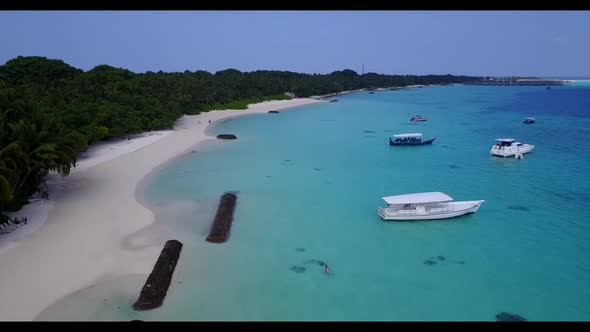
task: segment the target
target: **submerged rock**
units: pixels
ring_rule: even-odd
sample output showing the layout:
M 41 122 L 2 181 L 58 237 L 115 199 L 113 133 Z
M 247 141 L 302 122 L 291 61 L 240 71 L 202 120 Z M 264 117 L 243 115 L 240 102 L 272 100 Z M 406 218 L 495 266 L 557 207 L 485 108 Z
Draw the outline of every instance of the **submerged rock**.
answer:
M 449 168 L 456 169 L 462 168 L 459 166 L 454 164 L 450 164 L 449 167 Z
M 511 205 L 507 207 L 508 209 L 518 211 L 530 211 L 531 209 L 525 206 L 517 205 Z
M 429 259 L 427 260 L 426 261 L 425 259 L 424 264 L 430 266 L 437 264 L 437 262 L 433 260 Z
M 377 133 L 375 131 L 371 130 L 365 130 L 362 132 L 367 133 Z
M 305 250 L 305 248 L 300 248 L 302 247 L 294 249 L 298 252 L 304 252 Z
M 496 321 L 527 321 L 525 318 L 519 315 L 505 312 L 502 312 L 496 315 Z
M 299 274 L 300 273 L 301 273 L 305 272 L 306 268 L 302 266 L 297 265 L 293 265 L 290 269 L 290 271 L 292 271 Z
M 446 258 L 443 256 L 437 256 L 436 258 L 440 261 L 444 261 Z

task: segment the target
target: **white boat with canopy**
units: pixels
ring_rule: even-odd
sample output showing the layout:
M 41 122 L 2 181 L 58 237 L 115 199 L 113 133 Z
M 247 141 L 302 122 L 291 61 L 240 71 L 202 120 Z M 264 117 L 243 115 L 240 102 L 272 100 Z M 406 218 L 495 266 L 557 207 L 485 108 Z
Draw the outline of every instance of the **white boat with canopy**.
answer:
M 467 201 L 455 201 L 449 196 L 441 192 L 427 192 L 384 197 L 382 199 L 387 203 L 388 207 L 378 207 L 378 215 L 384 220 L 424 220 L 443 219 L 455 217 L 476 212 L 485 200 Z
M 495 140 L 499 142 L 499 143 L 493 145 L 489 153 L 494 156 L 507 157 L 513 156 L 518 159 L 522 159 L 523 155 L 532 151 L 535 146 L 530 144 L 525 144 L 518 142 L 514 139 L 510 138 L 500 138 Z

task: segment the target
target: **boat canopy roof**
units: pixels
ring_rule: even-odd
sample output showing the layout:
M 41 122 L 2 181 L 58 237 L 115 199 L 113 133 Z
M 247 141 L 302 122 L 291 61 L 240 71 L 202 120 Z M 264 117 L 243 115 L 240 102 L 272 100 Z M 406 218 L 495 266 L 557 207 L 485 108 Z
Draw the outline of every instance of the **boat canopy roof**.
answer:
M 533 117 L 528 117 L 524 119 L 528 120 L 535 120 L 535 118 Z
M 495 141 L 503 142 L 507 142 L 512 143 L 510 142 L 515 142 L 515 139 L 509 138 L 499 138 L 494 140 L 497 140 Z
M 441 192 L 428 192 L 424 193 L 418 193 L 401 195 L 382 197 L 385 202 L 390 205 L 401 204 L 432 203 L 447 202 L 454 200 L 451 197 Z
M 406 134 L 401 134 L 393 135 L 393 137 L 398 138 L 410 138 L 414 137 L 415 138 L 422 137 L 422 134 L 420 133 L 404 133 Z

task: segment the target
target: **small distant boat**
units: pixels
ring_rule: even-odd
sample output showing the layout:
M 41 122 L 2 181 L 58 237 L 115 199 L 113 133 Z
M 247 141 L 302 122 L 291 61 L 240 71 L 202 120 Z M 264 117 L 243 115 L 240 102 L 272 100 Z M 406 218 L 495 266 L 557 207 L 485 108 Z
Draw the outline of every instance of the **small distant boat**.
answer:
M 381 198 L 389 205 L 386 208 L 378 207 L 378 215 L 384 220 L 402 221 L 446 219 L 476 212 L 485 200 L 467 201 L 455 201 L 449 196 L 441 192 L 427 192 L 425 193 L 420 193 L 390 196 Z
M 371 91 L 370 90 L 369 94 L 375 94 L 375 92 Z
M 419 115 L 415 115 L 417 116 L 413 116 L 411 119 L 412 122 L 421 121 L 427 121 L 428 119 L 428 117 L 423 117 Z
M 338 99 L 331 99 L 330 102 L 338 102 Z
M 523 123 L 528 124 L 535 123 L 536 119 L 535 121 L 535 118 L 529 117 L 527 118 L 525 118 L 523 122 Z
M 525 144 L 518 142 L 511 138 L 500 138 L 495 140 L 499 142 L 499 143 L 493 145 L 490 151 L 491 155 L 495 156 L 504 157 L 509 157 L 513 156 L 517 159 L 522 159 L 525 154 L 531 152 L 535 146 L 530 144 Z
M 552 87 L 548 86 L 547 85 L 546 90 L 551 90 L 551 88 Z
M 402 134 L 393 135 L 393 140 L 391 137 L 389 138 L 390 146 L 394 146 L 417 145 L 422 145 L 431 144 L 436 139 L 434 138 L 423 139 L 421 133 L 408 133 Z

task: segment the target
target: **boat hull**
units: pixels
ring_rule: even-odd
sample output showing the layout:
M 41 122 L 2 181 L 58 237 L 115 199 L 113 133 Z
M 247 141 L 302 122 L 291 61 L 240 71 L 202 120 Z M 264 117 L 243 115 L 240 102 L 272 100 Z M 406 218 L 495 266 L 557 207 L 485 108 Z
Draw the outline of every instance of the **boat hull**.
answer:
M 524 146 L 518 147 L 518 151 L 515 147 L 511 147 L 502 149 L 497 148 L 494 145 L 490 151 L 491 156 L 505 157 L 513 157 L 518 153 L 525 154 L 529 153 L 533 150 L 535 146 L 533 145 L 527 144 L 522 145 Z
M 476 201 L 453 202 L 448 204 L 453 207 L 447 211 L 436 213 L 399 213 L 399 210 L 378 207 L 378 215 L 385 221 L 406 221 L 429 220 L 447 219 L 461 216 L 466 214 L 470 214 L 476 212 L 484 201 L 485 200 L 480 200 Z
M 396 142 L 389 138 L 390 147 L 391 146 L 404 146 L 421 145 L 425 145 L 432 144 L 435 139 L 435 138 L 428 139 L 415 142 Z

